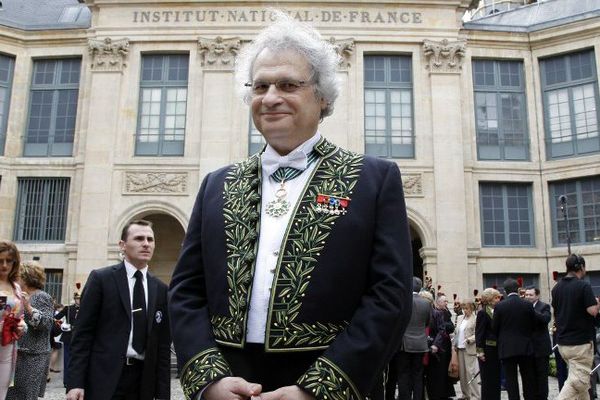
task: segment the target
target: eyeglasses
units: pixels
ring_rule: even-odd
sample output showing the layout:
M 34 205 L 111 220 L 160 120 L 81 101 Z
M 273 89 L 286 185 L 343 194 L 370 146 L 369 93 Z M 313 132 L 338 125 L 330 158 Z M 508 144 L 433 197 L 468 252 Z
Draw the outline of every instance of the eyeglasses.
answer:
M 263 95 L 267 93 L 271 85 L 275 85 L 278 91 L 285 93 L 293 93 L 304 87 L 311 85 L 313 83 L 310 81 L 297 80 L 289 79 L 282 79 L 274 82 L 264 81 L 259 80 L 247 83 L 245 83 L 245 87 L 250 87 L 253 95 L 258 96 Z

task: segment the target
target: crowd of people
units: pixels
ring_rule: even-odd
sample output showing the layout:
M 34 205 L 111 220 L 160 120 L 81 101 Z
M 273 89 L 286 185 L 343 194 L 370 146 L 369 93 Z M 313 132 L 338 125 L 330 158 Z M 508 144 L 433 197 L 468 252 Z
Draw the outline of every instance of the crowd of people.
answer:
M 518 280 L 510 278 L 503 283 L 504 295 L 495 287 L 485 289 L 479 296 L 470 300 L 455 300 L 452 314 L 446 296 L 439 292 L 435 300 L 431 290 L 423 289 L 421 280 L 413 277 L 413 313 L 399 350 L 390 363 L 390 379 L 387 392 L 387 400 L 400 399 L 449 399 L 455 396 L 454 383 L 459 380 L 463 399 L 499 400 L 502 389 L 506 390 L 510 400 L 521 398 L 517 371 L 521 377 L 523 398 L 548 400 L 549 387 L 550 357 L 554 348 L 560 394 L 558 400 L 596 398 L 595 384 L 598 380 L 598 373 L 592 373 L 592 365 L 598 365 L 598 338 L 600 297 L 595 298 L 589 284 L 585 280 L 585 260 L 579 255 L 570 255 L 566 260 L 566 274 L 552 290 L 552 307 L 540 300 L 540 290 L 533 286 L 523 288 Z M 551 309 L 554 309 L 554 326 L 549 329 L 552 316 Z

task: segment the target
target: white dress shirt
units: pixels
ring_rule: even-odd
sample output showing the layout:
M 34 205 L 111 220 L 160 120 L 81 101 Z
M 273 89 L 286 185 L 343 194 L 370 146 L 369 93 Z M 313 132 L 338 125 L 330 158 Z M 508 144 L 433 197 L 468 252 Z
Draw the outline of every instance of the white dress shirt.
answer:
M 280 183 L 275 182 L 269 175 L 273 170 L 267 172 L 263 166 L 261 217 L 259 242 L 248 316 L 247 335 L 247 343 L 264 343 L 265 337 L 269 303 L 275 270 L 280 253 L 284 234 L 300 197 L 318 162 L 314 162 L 297 177 L 285 183 L 285 189 L 287 193 L 286 200 L 290 202 L 290 210 L 284 215 L 276 218 L 266 214 L 266 207 L 269 202 L 275 199 L 275 193 L 280 187 Z M 285 157 L 280 156 L 268 144 L 262 157 L 279 157 L 283 162 L 292 157 L 294 152 L 301 152 L 308 156 L 322 135 L 317 132 L 314 136 L 296 148 Z
M 124 260 L 127 275 L 127 279 L 129 291 L 130 306 L 133 312 L 133 298 L 134 286 L 136 282 L 136 278 L 134 276 L 135 272 L 139 269 L 136 268 L 126 260 Z M 129 337 L 127 350 L 126 355 L 128 357 L 144 360 L 144 354 L 140 354 L 135 351 L 132 346 L 133 334 L 133 317 L 131 320 L 130 334 Z M 145 299 L 146 305 L 146 313 L 147 311 L 148 301 L 148 297 L 147 272 L 148 268 L 147 266 L 140 270 L 142 274 L 142 282 L 144 290 Z M 135 312 L 141 312 L 140 310 Z

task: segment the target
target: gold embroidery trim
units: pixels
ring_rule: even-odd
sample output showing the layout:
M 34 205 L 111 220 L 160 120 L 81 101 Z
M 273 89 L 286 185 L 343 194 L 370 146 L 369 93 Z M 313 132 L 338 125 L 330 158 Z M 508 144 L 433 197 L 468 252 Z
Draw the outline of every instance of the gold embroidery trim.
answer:
M 209 383 L 224 376 L 231 376 L 232 373 L 227 362 L 219 350 L 215 348 L 210 348 L 198 354 L 188 361 L 182 369 L 180 380 L 185 398 L 189 400 L 201 390 Z
M 362 400 L 363 398 L 353 383 L 346 374 L 331 361 L 324 357 L 319 357 L 309 369 L 296 383 L 302 387 L 314 396 L 317 400 Z

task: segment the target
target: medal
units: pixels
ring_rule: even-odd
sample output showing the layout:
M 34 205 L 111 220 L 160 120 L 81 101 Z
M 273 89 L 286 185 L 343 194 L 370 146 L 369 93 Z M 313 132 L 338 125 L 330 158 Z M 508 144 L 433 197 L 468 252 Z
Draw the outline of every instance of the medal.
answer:
M 329 195 L 322 194 L 318 194 L 316 200 L 317 204 L 314 209 L 319 213 L 331 215 L 345 215 L 347 212 L 347 208 L 350 202 L 350 198 L 337 197 Z
M 291 205 L 289 201 L 286 200 L 287 192 L 284 187 L 285 181 L 281 181 L 280 187 L 275 193 L 275 199 L 267 203 L 266 210 L 265 209 L 266 214 L 274 218 L 280 217 L 286 214 L 289 210 Z

